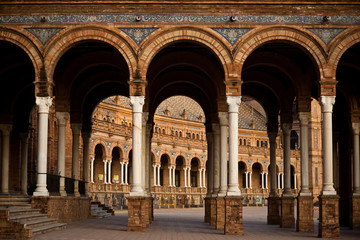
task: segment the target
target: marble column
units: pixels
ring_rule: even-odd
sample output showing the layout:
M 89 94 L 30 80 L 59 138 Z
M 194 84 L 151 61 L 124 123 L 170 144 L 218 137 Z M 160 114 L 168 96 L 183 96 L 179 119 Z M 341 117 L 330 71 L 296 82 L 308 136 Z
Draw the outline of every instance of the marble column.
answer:
M 238 180 L 238 116 L 239 106 L 241 102 L 241 96 L 227 96 L 226 100 L 228 105 L 229 121 L 229 181 L 228 185 L 227 196 L 240 196 L 241 194 L 239 187 Z
M 154 186 L 157 186 L 157 165 L 153 165 L 154 172 L 153 175 L 153 182 Z
M 225 196 L 227 191 L 227 177 L 228 172 L 227 167 L 227 162 L 228 142 L 227 138 L 228 132 L 228 113 L 224 112 L 220 112 L 218 113 L 220 125 L 220 183 L 219 196 Z M 205 186 L 205 181 L 204 184 Z
M 172 187 L 172 167 L 171 166 L 167 168 L 169 169 L 168 173 L 169 171 L 169 185 L 167 186 Z
M 261 189 L 264 189 L 264 172 L 261 172 Z
M 108 179 L 107 183 L 110 184 L 112 184 L 112 179 L 111 181 L 112 173 L 112 169 L 111 168 L 112 164 L 112 160 L 109 159 L 107 162 L 108 162 Z
M 120 184 L 123 185 L 124 185 L 124 181 L 125 183 L 124 178 L 124 162 L 120 162 L 121 166 L 121 176 L 120 180 L 121 178 Z
M 249 187 L 248 178 L 249 172 L 245 172 L 245 188 L 248 189 Z
M 89 175 L 90 169 L 89 165 L 90 157 L 90 150 L 89 145 L 91 134 L 90 132 L 84 132 L 82 133 L 83 145 L 83 177 L 85 184 L 85 196 L 88 197 L 90 196 L 89 189 Z
M 264 173 L 266 174 L 265 177 L 265 188 L 268 189 L 268 173 Z
M 142 173 L 141 176 L 141 185 L 143 189 L 145 195 L 148 195 L 149 193 L 148 189 L 149 190 L 146 186 L 148 174 L 149 167 L 148 163 L 149 159 L 148 152 L 149 148 L 147 145 L 146 134 L 147 136 L 147 122 L 149 113 L 147 112 L 142 112 L 142 124 L 141 143 L 141 169 Z
M 206 187 L 205 182 L 206 184 L 205 179 L 206 169 L 203 169 L 203 176 L 202 174 L 203 180 L 203 187 L 205 188 Z
M 197 170 L 199 171 L 199 186 L 201 189 L 202 185 L 202 169 Z
M 214 160 L 213 169 L 213 191 L 212 196 L 216 198 L 219 192 L 220 182 L 220 139 L 219 128 L 219 124 L 212 124 L 212 128 L 214 140 L 213 151 L 213 162 Z
M 151 196 L 151 165 L 152 161 L 151 144 L 151 132 L 153 128 L 153 125 L 151 124 L 146 124 L 145 131 L 145 142 L 144 140 L 145 148 L 145 158 L 144 156 L 145 162 L 145 190 L 144 188 L 146 196 Z M 148 116 L 147 115 L 146 118 L 146 122 L 148 118 Z
M 277 174 L 278 182 L 278 189 L 281 189 L 281 177 L 280 173 Z
M 184 172 L 184 187 L 188 187 L 187 180 L 187 168 L 183 168 Z
M 276 132 L 269 132 L 268 135 L 270 147 L 270 191 L 269 195 L 275 197 L 279 196 L 278 195 L 277 188 L 279 189 L 280 180 L 279 178 L 279 174 L 276 173 L 276 166 L 277 168 L 276 159 L 276 140 L 278 133 Z M 276 185 L 276 177 L 278 177 L 278 188 Z
M 158 165 L 157 168 L 157 186 L 161 186 L 160 179 L 161 181 L 160 177 L 160 173 L 161 165 Z
M 133 156 L 132 163 L 132 186 L 129 196 L 144 196 L 144 192 L 142 186 L 142 167 L 141 165 L 143 157 L 142 154 L 142 111 L 144 103 L 145 97 L 143 96 L 130 96 L 130 101 L 132 105 L 132 116 L 133 120 L 132 135 L 132 144 L 133 148 L 132 154 L 133 152 L 132 158 Z
M 353 157 L 353 195 L 357 195 L 360 196 L 360 164 L 359 137 L 360 123 L 352 123 L 353 133 L 353 142 L 354 146 Z
M 207 132 L 208 153 L 208 170 L 207 175 L 208 173 L 207 183 L 208 181 L 207 197 L 211 197 L 213 192 L 214 174 L 214 170 L 213 172 L 214 166 L 214 156 L 213 158 L 214 150 L 213 152 L 214 144 L 214 136 L 213 132 Z M 189 184 L 190 186 L 190 181 Z
M 27 132 L 25 133 L 20 133 L 21 145 L 21 194 L 26 195 L 27 195 L 27 173 L 28 155 L 28 147 L 29 133 Z
M 308 147 L 309 149 L 308 134 L 309 129 L 310 112 L 298 112 L 298 117 L 300 121 L 300 139 L 301 143 L 300 148 L 301 170 L 301 190 L 299 194 L 301 196 L 311 196 L 312 194 L 309 189 L 309 154 Z M 296 189 L 296 185 L 295 183 L 295 187 Z
M 0 124 L 0 129 L 2 133 L 2 172 L 1 193 L 4 194 L 8 194 L 9 192 L 9 175 L 10 147 L 10 133 L 12 129 L 12 125 L 10 124 Z M 45 179 L 45 184 L 46 182 L 46 177 Z M 45 187 L 46 189 L 46 184 Z
M 79 182 L 78 184 L 79 176 L 79 154 L 80 138 L 81 124 L 77 123 L 72 123 L 71 126 L 73 138 L 72 153 L 72 177 L 74 180 L 74 193 L 75 197 L 80 197 L 79 188 L 78 189 Z
M 323 147 L 323 186 L 322 195 L 336 195 L 336 192 L 334 188 L 333 173 L 333 148 L 332 125 L 332 114 L 333 106 L 335 102 L 335 96 L 321 96 L 320 100 L 322 108 L 323 118 L 323 132 L 322 130 L 323 135 L 322 139 Z
M 285 186 L 283 194 L 283 196 L 293 196 L 291 190 L 291 184 L 290 165 L 290 136 L 292 124 L 290 123 L 283 123 L 281 124 L 283 135 L 283 139 L 284 137 L 283 143 L 284 149 L 283 147 L 284 163 L 284 168 L 285 182 Z
M 252 189 L 252 172 L 249 172 L 249 188 Z
M 173 178 L 172 181 L 173 187 L 176 187 L 175 180 L 175 166 L 173 166 L 172 172 L 173 170 L 172 177 Z
M 187 174 L 188 180 L 188 186 L 191 187 L 192 187 L 191 184 L 191 177 L 190 179 L 191 175 L 191 168 L 188 168 L 188 176 Z
M 90 182 L 93 183 L 94 183 L 94 163 L 95 159 L 94 156 L 91 160 L 91 169 Z
M 52 104 L 52 97 L 36 97 L 36 104 L 39 108 L 38 113 L 38 152 L 37 175 L 37 186 L 32 196 L 49 196 L 49 193 L 47 189 L 47 160 L 48 138 L 48 119 L 49 109 Z
M 126 185 L 130 184 L 128 182 L 128 164 L 130 163 L 126 162 L 125 165 L 125 185 Z
M 60 183 L 59 190 L 60 196 L 65 196 L 67 195 L 65 189 L 65 156 L 66 136 L 66 124 L 69 117 L 69 113 L 67 112 L 56 112 L 55 114 L 57 119 L 58 125 L 58 154 L 57 152 L 58 161 L 57 166 L 58 164 L 58 173 L 60 177 Z
M 106 184 L 107 184 L 107 168 L 108 170 L 107 165 L 107 160 L 103 160 L 104 166 L 104 175 L 103 180 L 104 178 L 103 183 Z

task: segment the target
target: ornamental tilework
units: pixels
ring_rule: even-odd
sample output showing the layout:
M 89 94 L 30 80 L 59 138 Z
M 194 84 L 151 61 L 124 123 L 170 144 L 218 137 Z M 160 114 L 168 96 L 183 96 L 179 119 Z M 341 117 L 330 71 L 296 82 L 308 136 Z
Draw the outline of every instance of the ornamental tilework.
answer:
M 173 23 L 181 22 L 188 23 L 196 22 L 197 23 L 209 23 L 230 22 L 232 16 L 236 17 L 236 22 L 245 23 L 319 23 L 323 22 L 323 16 L 319 15 L 197 15 L 193 14 L 179 15 L 167 15 L 158 14 L 150 15 L 141 15 L 141 22 L 150 22 Z M 0 16 L 0 23 L 28 23 L 41 22 L 41 17 L 46 17 L 46 21 L 50 23 L 68 23 L 91 22 L 100 22 L 121 23 L 136 22 L 136 17 L 139 15 L 121 14 L 103 14 L 93 15 L 76 14 L 72 15 L 4 15 Z M 360 15 L 331 15 L 331 23 L 360 23 Z
M 321 29 L 315 28 L 308 28 L 308 30 L 315 34 L 317 36 L 327 45 L 339 34 L 346 29 L 342 28 L 319 28 Z
M 157 30 L 159 28 L 120 28 L 120 30 L 124 32 L 133 40 L 134 40 L 137 45 L 138 45 L 148 36 L 153 32 Z
M 214 30 L 220 34 L 232 45 L 234 45 L 240 37 L 241 37 L 251 30 L 251 28 L 213 28 L 213 30 Z
M 44 45 L 57 33 L 61 31 L 64 28 L 26 28 L 26 30 L 32 34 Z

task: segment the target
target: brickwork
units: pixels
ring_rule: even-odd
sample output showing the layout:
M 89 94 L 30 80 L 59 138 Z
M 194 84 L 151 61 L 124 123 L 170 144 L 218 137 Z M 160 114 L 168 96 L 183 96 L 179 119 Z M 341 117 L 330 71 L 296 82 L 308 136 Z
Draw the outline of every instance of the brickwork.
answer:
M 286 197 L 282 196 L 284 197 L 281 197 L 281 218 L 280 227 L 285 228 L 294 228 L 295 226 L 295 218 L 294 207 L 295 201 L 294 203 L 295 198 L 292 196 Z
M 324 238 L 335 238 L 340 236 L 339 217 L 339 196 L 332 196 L 320 195 L 319 198 L 320 207 L 319 210 L 319 229 L 318 231 L 319 237 Z
M 149 205 L 151 200 L 147 197 L 129 197 L 127 198 L 128 204 L 128 226 L 127 230 L 130 231 L 144 232 L 146 229 L 150 224 L 151 223 L 150 218 L 150 207 Z
M 216 221 L 215 228 L 218 230 L 224 230 L 225 222 L 225 198 L 223 197 L 217 197 L 216 200 Z
M 225 222 L 224 231 L 225 235 L 243 235 L 243 209 L 242 202 L 243 198 L 241 197 L 225 197 Z
M 0 210 L 0 239 L 18 239 L 31 238 L 33 237 L 33 233 L 31 229 L 25 229 L 25 225 L 18 222 L 10 222 L 10 220 L 9 211 L 5 210 Z
M 297 213 L 296 230 L 300 232 L 313 232 L 314 230 L 313 209 L 313 197 L 311 196 L 298 196 L 297 199 Z
M 209 223 L 210 223 L 210 199 L 209 197 L 205 197 L 204 199 L 205 205 L 204 212 L 205 210 L 204 222 Z
M 31 198 L 31 204 L 33 208 L 41 209 L 40 210 L 41 213 L 46 213 L 51 218 L 57 218 L 58 222 L 69 223 L 86 219 L 90 216 L 90 210 L 91 206 L 90 199 L 85 197 L 78 198 L 72 197 L 63 197 L 55 196 L 45 197 L 37 196 Z
M 268 210 L 267 220 L 267 224 L 272 225 L 280 225 L 281 221 L 281 211 L 281 201 L 280 197 L 268 197 L 268 206 L 267 210 Z
M 354 229 L 360 229 L 360 196 L 354 196 L 353 194 L 352 199 L 352 212 L 351 210 L 352 215 L 350 217 L 351 228 Z
M 215 197 L 211 197 L 210 200 L 210 226 L 215 226 L 216 224 L 216 216 L 217 212 L 216 207 L 216 199 Z

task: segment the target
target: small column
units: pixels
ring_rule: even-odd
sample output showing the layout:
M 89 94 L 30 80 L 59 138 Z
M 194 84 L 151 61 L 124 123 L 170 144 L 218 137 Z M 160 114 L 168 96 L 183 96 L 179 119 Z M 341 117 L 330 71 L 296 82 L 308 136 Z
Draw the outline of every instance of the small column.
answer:
M 161 186 L 160 179 L 161 181 L 160 177 L 160 173 L 161 165 L 158 165 L 157 168 L 157 186 Z
M 55 113 L 58 123 L 58 155 L 57 153 L 58 159 L 58 173 L 60 177 L 60 185 L 59 190 L 60 196 L 65 196 L 67 195 L 65 189 L 65 155 L 66 135 L 66 124 L 69 117 L 69 113 L 67 112 L 57 112 Z
M 153 176 L 153 185 L 156 186 L 157 186 L 157 172 L 156 168 L 157 170 L 157 165 L 153 165 L 153 171 L 154 169 Z
M 191 177 L 191 168 L 188 168 L 188 176 L 187 174 L 188 180 L 188 187 L 192 187 L 191 184 L 190 175 Z
M 265 188 L 268 189 L 268 173 L 266 173 L 265 178 Z
M 107 180 L 108 184 L 112 184 L 111 178 L 112 174 L 111 166 L 112 164 L 112 160 L 108 160 L 108 182 Z
M 79 182 L 78 184 L 79 176 L 79 152 L 80 138 L 81 124 L 76 123 L 72 123 L 71 126 L 73 136 L 72 155 L 72 177 L 74 180 L 74 196 L 76 197 L 80 197 L 79 188 L 78 189 Z
M 25 133 L 20 133 L 21 145 L 21 192 L 23 195 L 27 195 L 27 172 L 28 154 L 28 145 L 29 133 L 27 132 Z
M 239 106 L 241 102 L 241 96 L 227 96 L 226 100 L 228 105 L 229 121 L 229 180 L 228 187 L 227 196 L 240 196 L 241 194 L 239 187 L 238 180 L 238 116 Z
M 90 196 L 89 189 L 89 166 L 90 152 L 89 145 L 91 134 L 90 132 L 84 132 L 82 133 L 83 145 L 83 179 L 85 183 L 85 196 L 89 197 Z
M 245 188 L 248 189 L 249 187 L 248 178 L 249 172 L 245 172 Z
M 290 123 L 283 123 L 281 124 L 283 133 L 284 141 L 283 139 L 284 145 L 283 153 L 284 155 L 284 167 L 285 183 L 285 187 L 284 191 L 283 196 L 293 196 L 291 190 L 291 183 L 290 164 L 290 135 L 292 124 Z
M 270 193 L 269 195 L 274 197 L 278 197 L 278 194 L 276 188 L 279 189 L 279 182 L 280 184 L 279 174 L 276 173 L 276 166 L 277 168 L 276 161 L 276 140 L 278 133 L 274 131 L 272 132 L 268 132 L 268 136 L 270 145 Z M 278 186 L 276 186 L 276 176 L 278 179 Z M 276 126 L 275 128 L 277 129 L 277 123 Z
M 294 173 L 294 188 L 296 191 L 297 187 L 297 175 L 298 174 Z
M 142 165 L 141 167 L 142 159 L 142 112 L 145 96 L 130 96 L 130 101 L 132 105 L 132 115 L 133 121 L 132 136 L 133 134 L 132 140 L 133 152 L 132 150 L 133 155 L 132 164 L 132 173 L 133 171 L 132 180 L 132 186 L 129 196 L 144 196 L 144 192 L 142 186 Z
M 227 173 L 228 175 L 227 166 L 227 161 L 228 143 L 227 139 L 228 123 L 228 113 L 224 112 L 220 112 L 218 113 L 220 125 L 220 183 L 219 196 L 225 196 L 227 191 Z M 205 186 L 205 182 L 203 181 L 203 182 Z
M 252 172 L 249 172 L 249 188 L 252 189 Z
M 308 134 L 309 128 L 308 124 L 310 119 L 310 113 L 308 112 L 299 112 L 298 115 L 300 122 L 300 142 L 301 146 L 300 150 L 301 168 L 301 190 L 299 194 L 301 196 L 312 196 L 312 195 L 309 189 L 309 154 L 308 149 L 309 145 L 308 140 Z M 295 178 L 295 190 L 296 188 L 296 176 Z
M 202 174 L 203 180 L 203 187 L 205 188 L 206 187 L 205 182 L 206 184 L 205 179 L 206 169 L 203 169 L 203 176 Z
M 107 160 L 103 160 L 104 166 L 104 178 L 103 176 L 104 182 L 102 183 L 107 184 Z
M 124 162 L 120 162 L 121 166 L 121 183 L 119 184 L 124 185 L 124 181 L 125 183 L 124 178 Z
M 1 193 L 6 194 L 8 194 L 9 190 L 9 166 L 10 146 L 10 133 L 12 129 L 12 125 L 10 124 L 0 124 L 0 129 L 2 132 L 2 178 L 1 189 Z
M 214 173 L 213 180 L 213 197 L 217 197 L 218 193 L 219 193 L 220 183 L 220 139 L 219 128 L 219 124 L 212 124 L 213 136 L 214 140 L 213 151 L 213 162 L 214 160 L 213 169 L 213 175 Z
M 214 159 L 213 155 L 214 141 L 214 136 L 213 132 L 207 132 L 207 140 L 208 150 L 207 148 L 208 156 L 208 170 L 207 175 L 208 173 L 207 180 L 207 187 L 208 185 L 207 192 L 207 197 L 211 198 L 213 191 L 214 176 L 213 172 L 214 174 L 213 168 L 214 170 Z M 210 198 L 209 201 L 211 201 Z M 210 203 L 209 207 L 211 205 Z M 190 181 L 189 184 L 190 186 Z
M 170 167 L 172 166 L 168 167 L 169 171 L 169 187 L 172 187 L 172 167 Z
M 264 172 L 262 172 L 261 175 L 261 189 L 264 189 Z
M 281 173 L 281 189 L 284 189 L 284 175 L 285 174 Z
M 184 186 L 187 187 L 188 187 L 187 180 L 187 168 L 183 168 L 184 172 Z
M 197 170 L 199 171 L 199 186 L 201 189 L 202 185 L 202 169 Z
M 278 173 L 277 176 L 278 181 L 277 184 L 278 182 L 277 187 L 278 190 L 281 189 L 280 175 L 280 173 Z
M 173 166 L 173 172 L 172 176 L 173 180 L 172 181 L 173 187 L 176 187 L 175 180 L 175 166 Z
M 47 183 L 46 179 L 47 175 L 47 163 L 48 129 L 48 119 L 49 109 L 52 104 L 52 97 L 36 97 L 36 104 L 39 108 L 38 113 L 38 155 L 37 178 L 37 186 L 32 196 L 49 196 L 47 188 Z
M 359 137 L 360 123 L 352 123 L 353 133 L 353 142 L 354 148 L 353 155 L 354 153 L 353 160 L 353 184 L 352 205 L 351 213 L 352 211 L 351 221 L 350 225 L 352 229 L 356 229 L 360 228 L 360 160 L 359 141 Z
M 91 169 L 90 182 L 93 183 L 94 183 L 94 163 L 95 159 L 94 156 L 91 160 Z
M 126 185 L 130 184 L 128 182 L 128 164 L 130 163 L 126 162 L 125 165 L 125 185 Z

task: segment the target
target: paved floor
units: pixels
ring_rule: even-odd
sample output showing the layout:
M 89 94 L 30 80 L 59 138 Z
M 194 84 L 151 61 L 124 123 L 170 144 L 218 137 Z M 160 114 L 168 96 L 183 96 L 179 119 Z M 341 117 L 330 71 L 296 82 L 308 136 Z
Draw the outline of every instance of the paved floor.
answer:
M 243 217 L 244 227 L 244 236 L 225 236 L 222 231 L 218 231 L 203 221 L 204 217 L 204 209 L 171 209 L 155 210 L 154 214 L 155 219 L 147 231 L 142 233 L 136 232 L 126 232 L 127 218 L 127 211 L 117 212 L 115 216 L 103 219 L 89 219 L 79 222 L 69 224 L 66 229 L 43 234 L 35 237 L 34 239 L 59 240 L 93 240 L 97 239 L 106 240 L 114 239 L 118 240 L 127 239 L 145 239 L 168 240 L 188 240 L 192 239 L 201 240 L 218 240 L 222 239 L 226 240 L 237 239 L 287 239 L 291 238 L 296 239 L 315 239 L 317 235 L 317 230 L 313 233 L 299 233 L 292 229 L 283 229 L 278 226 L 271 226 L 266 224 L 267 207 L 244 207 L 244 213 Z M 360 230 L 354 231 L 341 229 L 341 235 L 340 239 L 360 239 Z

